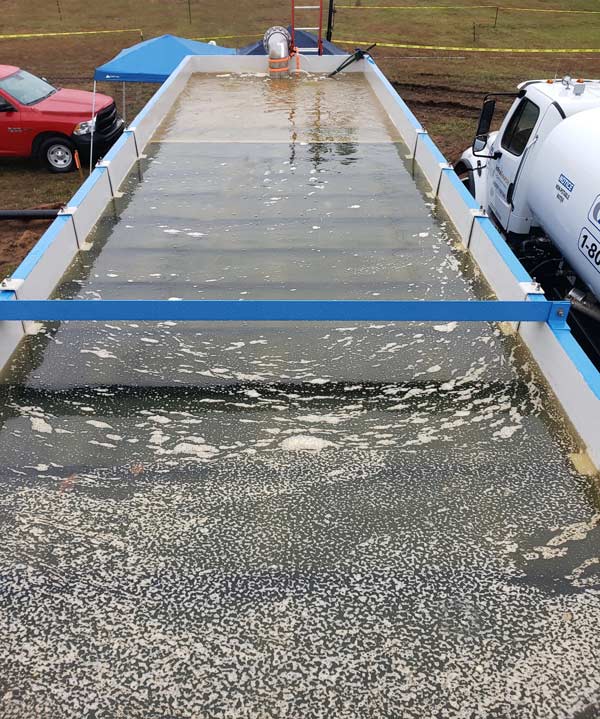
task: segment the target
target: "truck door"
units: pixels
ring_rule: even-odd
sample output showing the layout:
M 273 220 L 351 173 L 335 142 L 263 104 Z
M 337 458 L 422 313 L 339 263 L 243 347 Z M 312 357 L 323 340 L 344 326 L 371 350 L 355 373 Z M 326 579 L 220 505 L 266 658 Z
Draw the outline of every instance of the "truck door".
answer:
M 494 143 L 494 151 L 500 153 L 499 157 L 491 161 L 491 168 L 489 191 L 489 206 L 503 228 L 507 229 L 512 207 L 512 196 L 517 175 L 526 148 L 540 116 L 540 107 L 525 96 L 519 102 L 509 117 L 505 127 L 498 135 Z
M 18 136 L 22 133 L 20 112 L 13 103 L 0 92 L 0 156 L 15 156 L 21 154 L 21 145 L 22 141 Z

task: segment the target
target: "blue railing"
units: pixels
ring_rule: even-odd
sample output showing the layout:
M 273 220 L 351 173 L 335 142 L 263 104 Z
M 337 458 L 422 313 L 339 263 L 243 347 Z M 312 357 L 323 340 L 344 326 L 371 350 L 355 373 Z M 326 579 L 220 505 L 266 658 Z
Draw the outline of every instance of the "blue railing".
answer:
M 563 327 L 570 307 L 569 302 L 487 301 L 408 301 L 312 300 L 176 300 L 18 300 L 0 303 L 0 320 L 67 321 L 255 321 L 277 322 L 294 321 L 388 321 L 392 322 L 425 321 L 487 322 L 502 321 L 527 322 L 546 322 L 555 328 Z

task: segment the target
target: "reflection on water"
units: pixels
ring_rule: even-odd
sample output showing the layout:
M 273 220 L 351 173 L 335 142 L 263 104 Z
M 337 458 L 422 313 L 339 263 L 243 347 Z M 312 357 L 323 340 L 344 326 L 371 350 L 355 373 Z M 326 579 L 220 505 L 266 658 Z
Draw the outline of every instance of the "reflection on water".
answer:
M 346 74 L 330 79 L 325 76 L 304 76 L 284 82 L 274 82 L 265 77 L 229 75 L 220 77 L 197 75 L 190 80 L 179 102 L 168 116 L 155 137 L 155 141 L 174 143 L 216 142 L 319 143 L 384 143 L 401 140 L 398 132 L 385 113 L 368 84 L 361 75 Z
M 574 443 L 524 351 L 490 325 L 337 323 L 296 325 L 165 323 L 54 324 L 28 340 L 0 387 L 0 716 L 78 719 L 195 717 L 560 718 L 597 715 L 600 696 L 600 507 L 593 483 L 575 473 L 567 459 Z M 108 213 L 96 231 L 96 247 L 79 258 L 58 292 L 63 297 L 104 298 L 468 298 L 484 294 L 463 257 L 450 249 L 451 231 L 439 211 L 414 185 L 389 122 L 360 77 L 344 76 L 337 82 L 309 77 L 286 85 L 259 78 L 194 78 L 150 149 L 141 179 L 133 172 L 116 218 Z

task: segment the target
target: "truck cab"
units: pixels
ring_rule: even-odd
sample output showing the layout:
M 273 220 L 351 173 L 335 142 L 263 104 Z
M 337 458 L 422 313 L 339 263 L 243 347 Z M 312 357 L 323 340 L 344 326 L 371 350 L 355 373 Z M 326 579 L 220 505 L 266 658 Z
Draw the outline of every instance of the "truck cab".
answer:
M 497 132 L 488 132 L 493 120 L 496 98 L 511 93 L 499 93 L 486 96 L 475 140 L 472 147 L 463 153 L 455 168 L 473 195 L 505 234 L 527 235 L 537 222 L 528 202 L 528 185 L 536 180 L 532 171 L 538 154 L 545 150 L 545 142 L 552 130 L 569 117 L 587 110 L 600 107 L 600 82 L 588 80 L 573 80 L 567 77 L 561 80 L 536 80 L 522 83 L 514 95 L 514 101 Z
M 50 171 L 61 173 L 73 170 L 76 165 L 75 151 L 79 153 L 82 163 L 93 161 L 104 154 L 122 133 L 124 128 L 123 120 L 119 117 L 112 97 L 96 93 L 95 100 L 91 92 L 56 88 L 46 81 L 16 66 L 0 65 L 0 157 L 35 157 L 41 160 Z
M 600 81 L 566 78 L 559 80 L 539 80 L 522 83 L 513 95 L 513 103 L 496 133 L 491 131 L 497 96 L 509 93 L 492 94 L 485 98 L 474 142 L 455 166 L 456 171 L 479 204 L 490 216 L 523 266 L 551 299 L 570 300 L 574 311 L 568 315 L 571 328 L 586 353 L 600 370 L 600 164 Z

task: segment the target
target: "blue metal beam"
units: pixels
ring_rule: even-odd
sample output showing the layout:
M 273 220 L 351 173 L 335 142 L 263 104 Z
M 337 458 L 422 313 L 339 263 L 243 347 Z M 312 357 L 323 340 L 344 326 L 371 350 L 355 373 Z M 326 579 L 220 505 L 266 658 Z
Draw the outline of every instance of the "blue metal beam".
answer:
M 568 302 L 488 301 L 429 301 L 263 300 L 242 301 L 220 300 L 99 300 L 14 300 L 0 303 L 0 320 L 65 321 L 272 321 L 280 322 L 291 321 L 444 321 L 470 322 L 489 321 L 549 322 L 555 326 L 564 324 L 570 306 Z

